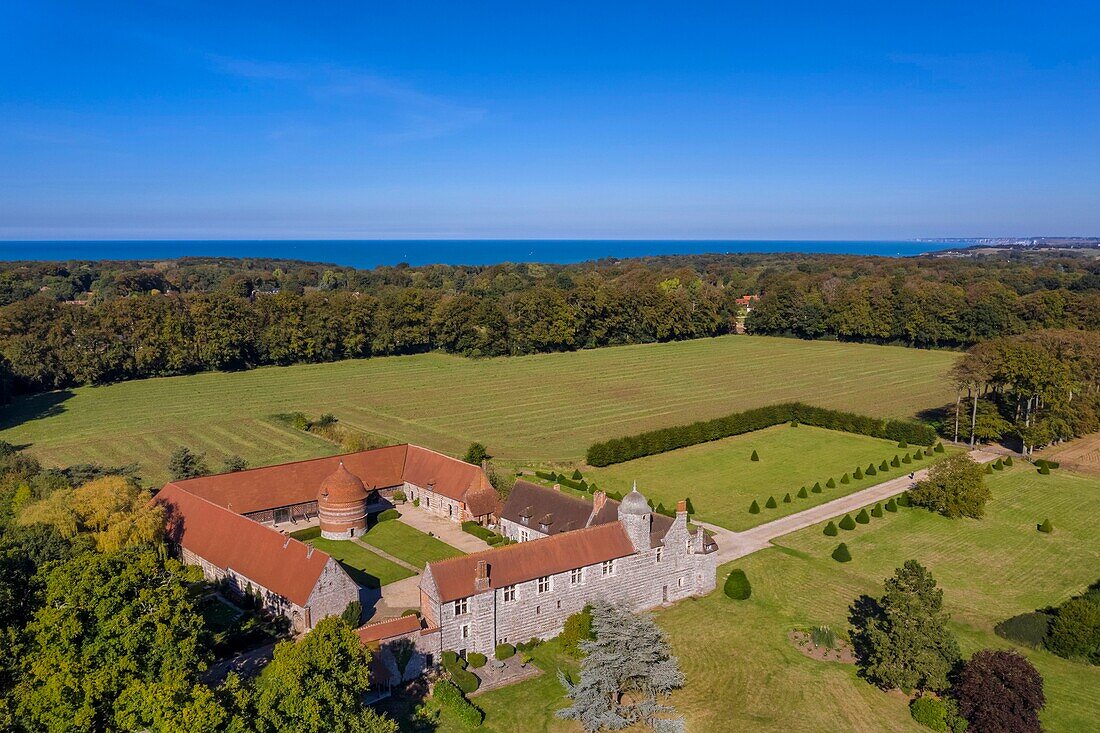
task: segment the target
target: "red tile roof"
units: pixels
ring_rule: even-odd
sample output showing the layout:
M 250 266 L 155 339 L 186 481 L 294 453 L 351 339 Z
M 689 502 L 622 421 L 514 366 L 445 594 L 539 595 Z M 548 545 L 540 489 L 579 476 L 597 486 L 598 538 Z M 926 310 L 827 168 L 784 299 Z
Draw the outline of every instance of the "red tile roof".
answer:
M 405 481 L 425 488 L 432 486 L 433 491 L 458 501 L 464 501 L 467 490 L 491 487 L 481 467 L 466 463 L 429 449 L 409 444 L 402 474 Z
M 431 563 L 428 567 L 439 592 L 439 601 L 446 602 L 473 595 L 475 572 L 479 559 L 487 562 L 490 588 L 503 587 L 633 554 L 635 551 L 620 522 L 612 522 L 601 525 Z
M 270 528 L 230 511 L 185 490 L 178 485 L 169 484 L 154 497 L 153 502 L 167 509 L 168 538 L 222 569 L 230 569 L 271 591 L 280 594 L 298 606 L 305 606 L 329 558 L 327 554 Z
M 421 621 L 416 615 L 409 615 L 361 626 L 356 631 L 362 643 L 376 642 L 412 633 L 421 630 Z

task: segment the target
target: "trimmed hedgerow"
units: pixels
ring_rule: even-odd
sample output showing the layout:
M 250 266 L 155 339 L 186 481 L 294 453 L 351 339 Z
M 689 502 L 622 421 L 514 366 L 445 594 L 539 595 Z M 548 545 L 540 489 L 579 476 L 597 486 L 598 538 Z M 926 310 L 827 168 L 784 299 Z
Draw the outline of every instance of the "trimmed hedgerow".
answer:
M 797 492 L 797 497 L 803 499 L 808 498 L 809 494 L 805 486 L 800 488 L 798 494 Z
M 461 525 L 462 530 L 467 533 L 475 536 L 487 542 L 497 535 L 493 532 L 474 521 L 464 521 Z
M 864 524 L 868 524 L 870 521 L 870 517 L 865 507 L 856 515 L 855 520 L 857 523 Z
M 761 510 L 758 502 L 754 499 L 751 504 L 748 510 L 750 514 L 759 514 Z
M 832 558 L 839 562 L 847 562 L 851 561 L 852 557 L 846 543 L 841 542 L 832 553 Z
M 827 536 L 838 536 L 838 529 L 834 522 L 830 520 L 823 530 L 823 534 Z
M 883 516 L 883 508 L 881 503 L 876 503 L 871 512 L 871 517 L 879 518 Z
M 851 530 L 855 529 L 856 525 L 850 514 L 846 514 L 840 521 L 838 526 L 842 529 L 847 530 Z
M 826 485 L 826 487 L 831 489 L 836 488 L 836 481 L 831 477 L 827 480 Z
M 463 724 L 470 728 L 476 728 L 482 724 L 484 717 L 484 713 L 472 703 L 464 697 L 459 687 L 449 680 L 439 680 L 435 685 L 433 692 L 433 697 L 441 707 L 448 709 L 458 717 Z
M 773 495 L 769 497 L 765 505 L 766 508 L 773 509 L 777 508 L 778 505 Z
M 596 443 L 589 447 L 585 458 L 590 465 L 600 467 L 727 437 L 747 433 L 796 420 L 802 424 L 872 436 L 922 445 L 932 445 L 936 439 L 934 430 L 929 426 L 921 423 L 899 420 L 887 420 L 797 403 L 784 403 L 745 411 L 710 420 L 655 430 Z
M 724 584 L 723 592 L 728 597 L 734 600 L 747 600 L 751 595 L 751 585 L 744 571 L 740 569 L 734 569 L 728 576 Z

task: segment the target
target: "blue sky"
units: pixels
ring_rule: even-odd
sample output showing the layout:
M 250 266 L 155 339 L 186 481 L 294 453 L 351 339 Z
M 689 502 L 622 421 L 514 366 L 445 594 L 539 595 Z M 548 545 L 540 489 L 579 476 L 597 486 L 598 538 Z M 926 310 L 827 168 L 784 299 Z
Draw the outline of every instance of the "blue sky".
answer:
M 97 3 L 7 0 L 0 7 L 0 238 L 376 238 L 421 237 L 644 238 L 903 238 L 907 237 L 1100 233 L 1100 3 L 786 3 L 782 2 L 644 3 L 200 2 L 196 0 Z

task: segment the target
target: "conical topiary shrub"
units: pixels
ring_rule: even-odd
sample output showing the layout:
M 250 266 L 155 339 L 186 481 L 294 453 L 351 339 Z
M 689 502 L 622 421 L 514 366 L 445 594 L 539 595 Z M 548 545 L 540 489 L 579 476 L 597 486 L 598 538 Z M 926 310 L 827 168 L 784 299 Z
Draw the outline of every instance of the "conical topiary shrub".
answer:
M 878 518 L 883 516 L 883 509 L 881 503 L 876 503 L 871 512 L 872 517 Z
M 993 469 L 991 464 L 986 464 L 984 468 L 984 473 L 988 474 L 992 474 L 993 473 Z M 1040 474 L 1042 472 L 1041 468 L 1040 470 Z
M 777 508 L 777 503 L 774 496 L 770 496 L 766 502 L 765 507 L 771 509 Z
M 846 543 L 841 542 L 832 553 L 832 558 L 837 561 L 842 563 L 851 561 L 852 557 L 846 544 Z
M 999 457 L 992 465 L 993 470 L 1003 470 L 1004 466 L 1003 460 Z
M 933 456 L 933 451 L 930 447 L 926 447 L 923 451 L 924 456 L 929 457 Z
M 836 488 L 836 484 L 835 480 L 831 477 L 827 480 L 826 485 L 826 487 L 831 489 Z
M 823 531 L 824 535 L 829 536 L 838 536 L 838 529 L 834 522 L 830 521 L 825 527 Z
M 1042 523 L 1038 525 L 1038 531 L 1045 533 L 1053 533 L 1053 526 L 1048 517 Z
M 896 500 L 894 498 L 890 498 L 885 505 L 885 510 L 889 512 L 897 512 L 898 509 Z
M 911 459 L 910 455 L 907 453 L 902 456 L 901 462 L 904 464 L 908 464 L 912 462 Z
M 856 525 L 850 514 L 846 514 L 839 522 L 839 528 L 846 530 L 854 530 Z
M 734 569 L 730 573 L 725 582 L 723 590 L 726 596 L 734 600 L 747 600 L 751 595 L 751 586 L 747 577 L 744 571 L 740 569 Z
M 889 466 L 886 460 L 883 460 L 879 465 L 878 467 L 879 471 L 885 472 L 889 470 Z
M 864 508 L 856 515 L 855 520 L 858 523 L 863 524 L 867 524 L 870 522 L 870 518 L 868 514 L 866 509 Z
M 759 514 L 761 510 L 758 502 L 754 499 L 751 504 L 748 510 L 750 514 Z
M 850 478 L 848 473 L 844 473 L 840 479 L 840 483 L 845 484 L 849 484 L 850 482 Z
M 799 427 L 799 421 L 793 419 L 790 423 L 790 427 L 794 427 L 795 428 Z
M 877 474 L 877 470 L 873 464 L 869 464 L 865 472 L 866 476 L 872 476 Z
M 933 450 L 937 453 L 944 453 L 945 449 L 942 442 L 937 442 Z
M 815 482 L 813 489 L 815 493 L 821 493 L 822 488 L 820 482 Z
M 1050 475 L 1050 467 L 1045 463 L 1038 468 L 1038 473 L 1044 475 Z
M 897 505 L 900 507 L 906 508 L 911 506 L 911 502 L 907 492 L 902 494 L 897 497 Z
M 784 504 L 785 503 L 791 503 L 792 501 L 792 497 L 790 493 L 786 493 L 783 499 Z
M 863 473 L 861 468 L 857 467 L 853 473 L 853 478 L 857 480 L 863 479 Z
M 577 481 L 581 480 L 582 476 L 582 474 L 579 469 L 575 469 L 575 470 L 572 475 L 572 480 Z
M 923 458 L 923 454 L 921 451 L 917 450 L 918 451 L 914 451 L 913 456 L 914 460 L 922 460 Z
M 903 439 L 903 440 L 899 441 L 897 445 L 897 447 L 902 449 L 906 449 L 909 447 L 908 446 L 907 442 Z
M 1013 457 L 1008 455 L 1005 459 L 1005 465 L 1009 467 L 1013 466 Z
M 901 466 L 900 460 L 898 455 L 895 455 L 890 462 L 890 465 L 896 468 Z
M 803 499 L 808 498 L 809 494 L 805 486 L 800 488 L 797 497 Z
M 751 455 L 750 460 L 755 462 L 760 460 L 757 452 L 754 448 Z

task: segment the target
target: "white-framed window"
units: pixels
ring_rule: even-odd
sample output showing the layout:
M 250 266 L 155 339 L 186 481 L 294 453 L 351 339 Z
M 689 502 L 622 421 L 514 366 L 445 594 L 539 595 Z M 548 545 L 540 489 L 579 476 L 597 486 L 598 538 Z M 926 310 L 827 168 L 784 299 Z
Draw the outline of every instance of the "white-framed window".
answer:
M 508 602 L 515 601 L 516 597 L 516 585 L 510 585 L 503 588 L 502 591 L 503 601 Z
M 552 576 L 544 576 L 537 579 L 537 590 L 539 594 L 550 592 L 552 589 Z
M 575 568 L 570 571 L 570 584 L 573 586 L 577 586 L 583 584 L 583 568 Z
M 663 547 L 656 547 L 655 553 L 656 563 L 661 563 L 662 561 Z
M 685 581 L 686 580 L 682 577 L 678 578 L 677 583 L 678 587 L 684 587 Z
M 615 567 L 615 563 L 614 558 L 610 560 L 606 560 L 601 563 L 601 569 L 602 575 L 606 576 L 610 576 L 614 575 Z
M 454 601 L 454 615 L 459 616 L 468 613 L 468 598 L 462 598 Z
M 461 626 L 461 639 L 469 639 L 469 625 L 465 624 Z
M 520 530 L 520 541 L 523 542 L 529 541 L 530 537 L 528 530 Z

